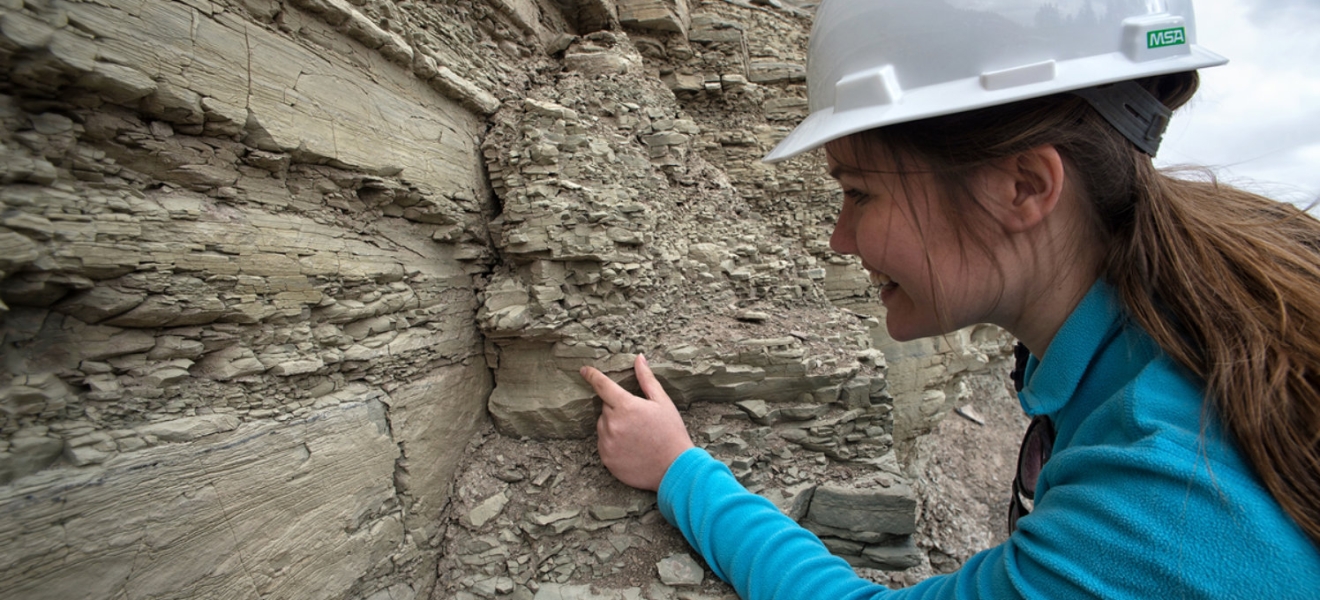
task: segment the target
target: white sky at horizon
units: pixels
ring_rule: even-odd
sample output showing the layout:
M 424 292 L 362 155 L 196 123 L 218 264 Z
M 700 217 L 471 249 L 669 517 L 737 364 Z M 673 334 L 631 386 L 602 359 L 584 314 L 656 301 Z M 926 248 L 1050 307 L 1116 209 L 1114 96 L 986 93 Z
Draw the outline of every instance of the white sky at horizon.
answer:
M 1191 103 L 1174 116 L 1156 161 L 1160 166 L 1193 165 L 1208 167 L 1223 181 L 1303 206 L 1320 201 L 1320 0 L 1195 0 L 1198 44 L 1231 60 L 1228 65 L 1201 70 L 1202 87 Z

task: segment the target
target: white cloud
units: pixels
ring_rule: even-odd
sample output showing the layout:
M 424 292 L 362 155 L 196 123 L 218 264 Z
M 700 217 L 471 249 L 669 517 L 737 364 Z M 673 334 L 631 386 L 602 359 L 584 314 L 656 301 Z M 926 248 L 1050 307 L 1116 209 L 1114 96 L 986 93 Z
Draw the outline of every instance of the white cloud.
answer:
M 1320 197 L 1320 105 L 1320 35 L 1320 4 L 1312 0 L 1201 0 L 1196 3 L 1199 44 L 1230 59 L 1229 65 L 1203 70 L 1201 91 L 1189 106 L 1176 116 L 1162 147 L 1158 163 L 1163 165 L 1196 164 L 1212 168 L 1222 179 L 1295 203 L 1308 204 Z

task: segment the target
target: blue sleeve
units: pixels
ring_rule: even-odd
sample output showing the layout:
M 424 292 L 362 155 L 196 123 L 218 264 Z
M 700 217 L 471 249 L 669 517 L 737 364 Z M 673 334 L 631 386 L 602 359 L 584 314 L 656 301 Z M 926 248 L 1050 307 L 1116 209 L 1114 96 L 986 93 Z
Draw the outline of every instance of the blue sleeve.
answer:
M 717 576 L 731 584 L 743 600 L 862 599 L 910 600 L 915 599 L 1017 599 L 1029 590 L 1032 597 L 1059 598 L 1087 597 L 1086 591 L 1061 579 L 1037 558 L 1049 563 L 1061 559 L 1053 550 L 1015 537 L 1009 542 L 975 555 L 955 574 L 930 578 L 915 587 L 895 591 L 859 577 L 845 561 L 829 553 L 816 536 L 797 524 L 766 499 L 746 491 L 726 466 L 696 447 L 679 456 L 667 472 L 659 490 L 659 507 L 667 520 L 681 530 L 688 542 L 699 551 Z
M 858 577 L 845 561 L 830 554 L 821 542 L 767 500 L 745 490 L 726 467 L 701 449 L 691 449 L 678 458 L 665 475 L 658 493 L 661 512 L 700 553 L 717 576 L 732 585 L 743 600 L 866 599 L 910 600 L 914 599 L 1121 598 L 1185 597 L 1210 599 L 1234 596 L 1253 586 L 1273 592 L 1275 598 L 1310 598 L 1320 580 L 1318 555 L 1303 536 L 1285 534 L 1289 524 L 1257 506 L 1225 506 L 1226 499 L 1240 494 L 1244 484 L 1224 468 L 1213 478 L 1188 476 L 1188 468 L 1197 458 L 1177 451 L 1172 455 L 1149 448 L 1137 453 L 1096 448 L 1055 456 L 1046 466 L 1055 486 L 1005 543 L 972 556 L 957 573 L 930 578 L 911 588 L 892 590 Z
M 693 448 L 678 457 L 665 474 L 659 492 L 659 506 L 666 519 L 681 530 L 688 542 L 702 554 L 717 576 L 731 584 L 743 600 L 815 598 L 858 599 L 889 597 L 893 592 L 880 585 L 861 579 L 845 561 L 830 554 L 818 538 L 786 516 L 771 502 L 744 489 L 726 466 L 701 449 Z

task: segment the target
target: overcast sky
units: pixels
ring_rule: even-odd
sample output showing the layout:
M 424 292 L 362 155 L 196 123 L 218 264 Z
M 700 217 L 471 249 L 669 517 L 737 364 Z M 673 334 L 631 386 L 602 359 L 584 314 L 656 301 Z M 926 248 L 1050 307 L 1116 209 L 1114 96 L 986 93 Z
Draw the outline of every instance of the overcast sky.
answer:
M 1175 116 L 1156 161 L 1161 165 L 1192 164 L 1211 167 L 1223 180 L 1305 206 L 1320 199 L 1320 0 L 1195 0 L 1199 45 L 1230 59 L 1229 65 L 1202 70 L 1202 88 L 1192 103 Z M 1320 215 L 1320 207 L 1311 212 Z

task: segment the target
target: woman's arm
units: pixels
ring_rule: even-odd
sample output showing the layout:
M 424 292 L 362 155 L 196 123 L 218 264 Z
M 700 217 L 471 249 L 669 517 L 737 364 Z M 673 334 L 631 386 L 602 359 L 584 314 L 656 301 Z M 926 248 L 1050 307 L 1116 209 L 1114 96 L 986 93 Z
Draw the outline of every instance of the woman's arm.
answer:
M 859 599 L 864 598 L 889 598 L 892 592 L 883 586 L 861 579 L 844 560 L 831 554 L 815 535 L 800 526 L 766 499 L 749 492 L 739 484 L 727 467 L 702 450 L 694 448 L 683 453 L 671 466 L 660 487 L 660 509 L 669 522 L 679 528 L 692 546 L 700 551 L 716 575 L 732 585 L 744 600 L 814 598 Z

